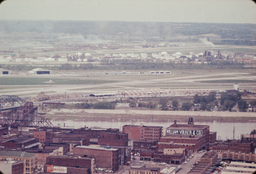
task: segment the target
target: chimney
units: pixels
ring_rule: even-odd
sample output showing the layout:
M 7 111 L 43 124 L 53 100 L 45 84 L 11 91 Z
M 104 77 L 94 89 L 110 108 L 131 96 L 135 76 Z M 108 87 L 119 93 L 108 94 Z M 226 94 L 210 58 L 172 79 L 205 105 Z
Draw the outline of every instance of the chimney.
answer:
M 174 120 L 174 126 L 177 127 L 177 122 L 178 121 Z

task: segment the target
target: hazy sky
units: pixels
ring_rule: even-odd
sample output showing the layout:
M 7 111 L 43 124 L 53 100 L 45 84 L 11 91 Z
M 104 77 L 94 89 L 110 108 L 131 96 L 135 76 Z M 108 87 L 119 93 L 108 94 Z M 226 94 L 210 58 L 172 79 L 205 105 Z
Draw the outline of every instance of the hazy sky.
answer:
M 221 23 L 256 23 L 256 5 L 250 0 L 7 0 L 0 5 L 0 19 L 11 20 L 88 20 L 95 21 L 93 20 L 102 21 L 130 21 L 175 22 L 186 22 Z

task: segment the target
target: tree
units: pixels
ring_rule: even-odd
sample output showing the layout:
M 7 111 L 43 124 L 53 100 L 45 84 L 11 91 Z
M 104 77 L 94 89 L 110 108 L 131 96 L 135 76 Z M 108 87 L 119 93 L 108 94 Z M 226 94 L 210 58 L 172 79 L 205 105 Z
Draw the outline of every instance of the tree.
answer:
M 248 108 L 248 105 L 246 101 L 242 99 L 238 101 L 238 107 L 240 112 L 246 112 Z
M 201 105 L 201 110 L 205 111 L 207 107 L 207 104 L 204 102 L 202 102 Z
M 129 103 L 129 106 L 132 107 L 136 107 L 136 101 L 135 100 L 131 100 Z
M 93 108 L 94 106 L 94 109 L 115 109 L 115 104 L 114 103 L 106 102 L 101 102 L 94 104 Z
M 176 100 L 173 100 L 172 102 L 172 106 L 176 108 L 178 108 L 179 104 L 180 103 Z
M 196 104 L 201 102 L 201 98 L 197 93 L 194 97 L 194 99 L 193 103 L 197 103 Z
M 215 100 L 216 100 L 216 92 L 210 92 L 208 96 L 207 97 L 207 102 L 209 103 Z
M 181 109 L 184 111 L 189 111 L 191 108 L 192 104 L 189 102 L 185 102 L 187 103 L 183 103 Z
M 255 129 L 253 130 L 252 130 L 250 134 L 256 134 L 256 129 Z
M 161 105 L 161 109 L 164 110 L 168 110 L 167 103 L 168 103 L 168 99 L 166 98 L 161 98 L 159 102 Z

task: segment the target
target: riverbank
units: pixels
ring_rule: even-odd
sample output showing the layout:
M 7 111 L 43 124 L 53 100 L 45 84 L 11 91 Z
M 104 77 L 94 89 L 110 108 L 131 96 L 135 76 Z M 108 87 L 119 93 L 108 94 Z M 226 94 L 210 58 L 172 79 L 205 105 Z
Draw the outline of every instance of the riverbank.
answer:
M 186 122 L 189 117 L 193 117 L 195 121 L 202 122 L 211 122 L 215 121 L 222 122 L 256 122 L 256 114 L 253 112 L 217 112 L 195 111 L 168 111 L 146 110 L 139 110 L 125 109 L 113 110 L 91 109 L 53 109 L 44 116 L 48 118 L 54 120 L 65 120 L 88 121 L 107 121 L 116 122 L 120 121 L 124 122 L 129 121 L 136 122 L 140 121 L 147 122 L 171 122 L 175 120 Z

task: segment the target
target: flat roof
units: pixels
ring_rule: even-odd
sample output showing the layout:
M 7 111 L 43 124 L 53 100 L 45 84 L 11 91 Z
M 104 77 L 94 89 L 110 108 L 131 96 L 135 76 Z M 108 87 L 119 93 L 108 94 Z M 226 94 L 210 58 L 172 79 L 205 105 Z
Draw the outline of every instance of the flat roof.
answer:
M 253 167 L 255 167 L 256 169 L 256 164 L 252 163 L 236 162 L 232 161 L 231 161 L 230 165 L 244 166 Z
M 37 155 L 34 155 L 34 154 L 21 151 L 0 151 L 0 156 L 16 157 L 34 157 Z
M 111 148 L 98 147 L 92 146 L 77 146 L 74 148 L 79 148 L 88 149 L 97 150 L 110 151 L 116 151 L 119 149 Z
M 92 160 L 93 158 L 86 157 L 80 156 L 50 156 L 47 158 L 57 158 L 70 159 L 85 159 Z
M 226 171 L 241 171 L 250 172 L 254 172 L 255 170 L 255 168 L 249 168 L 237 167 L 233 167 L 227 166 L 226 169 Z
M 177 128 L 182 129 L 180 128 L 185 129 L 199 129 L 197 128 L 201 129 L 209 127 L 209 125 L 199 125 L 185 124 L 173 124 L 169 127 L 167 128 Z

